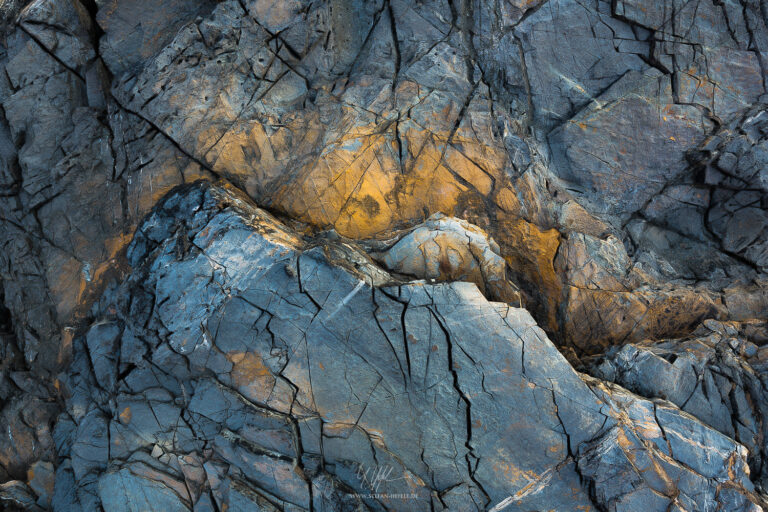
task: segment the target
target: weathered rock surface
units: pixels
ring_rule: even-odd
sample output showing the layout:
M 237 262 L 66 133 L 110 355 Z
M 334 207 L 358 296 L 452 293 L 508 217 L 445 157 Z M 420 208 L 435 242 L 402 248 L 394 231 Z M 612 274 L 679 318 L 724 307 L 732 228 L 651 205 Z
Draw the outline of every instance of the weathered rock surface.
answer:
M 738 510 L 760 505 L 765 484 L 761 347 L 768 341 L 768 240 L 766 74 L 768 35 L 766 7 L 755 0 L 640 1 L 512 0 L 289 0 L 7 0 L 0 4 L 0 459 L 0 498 L 11 507 L 178 509 L 323 509 L 390 508 L 668 510 Z M 393 468 L 384 493 L 415 492 L 418 502 L 352 498 L 368 490 L 361 468 Z M 645 398 L 574 372 L 554 346 L 572 363 Z M 743 331 L 711 334 L 696 328 L 734 323 Z M 692 371 L 715 387 L 689 389 Z
M 461 281 L 474 283 L 485 296 L 496 301 L 522 305 L 522 297 L 515 285 L 507 279 L 505 261 L 501 255 L 499 245 L 482 230 L 460 219 L 446 217 L 438 213 L 402 236 L 393 244 L 384 251 L 371 253 L 372 257 L 378 261 L 388 270 L 432 281 Z
M 764 486 L 767 473 L 765 443 L 766 429 L 763 419 L 766 413 L 765 381 L 768 377 L 765 373 L 767 352 L 755 343 L 765 344 L 765 325 L 752 323 L 743 324 L 714 322 L 709 320 L 687 339 L 616 347 L 593 363 L 590 373 L 623 386 L 646 397 L 655 397 L 668 400 L 724 434 L 738 441 L 748 448 L 750 467 Z
M 321 239 L 307 243 L 235 192 L 200 184 L 176 189 L 140 227 L 127 255 L 134 270 L 127 280 L 107 293 L 94 311 L 94 324 L 76 342 L 75 370 L 67 380 L 67 401 L 56 481 L 74 481 L 74 491 L 53 496 L 57 511 L 102 506 L 112 511 L 152 506 L 174 511 L 216 505 L 220 509 L 305 509 L 482 510 L 555 508 L 559 510 L 610 509 L 651 501 L 666 509 L 674 504 L 682 510 L 730 509 L 761 510 L 748 473 L 746 448 L 667 403 L 649 401 L 577 374 L 525 310 L 486 300 L 473 283 L 430 284 L 398 282 L 376 267 L 355 247 Z M 378 481 L 370 475 L 382 469 L 388 473 Z M 622 472 L 620 484 L 610 472 Z
M 122 251 L 140 219 L 172 186 L 215 174 L 229 179 L 262 205 L 351 238 L 384 238 L 437 212 L 461 217 L 483 228 L 498 243 L 512 279 L 530 299 L 527 306 L 560 344 L 574 340 L 572 312 L 586 301 L 595 312 L 592 329 L 611 339 L 641 339 L 648 332 L 674 336 L 712 314 L 725 318 L 730 311 L 675 299 L 693 293 L 688 282 L 672 294 L 663 285 L 669 276 L 645 276 L 627 288 L 628 307 L 613 299 L 576 298 L 552 265 L 563 237 L 574 231 L 597 237 L 610 233 L 645 255 L 662 253 L 660 237 L 680 236 L 677 231 L 655 234 L 657 222 L 642 206 L 672 190 L 670 181 L 693 181 L 697 170 L 684 158 L 715 126 L 710 114 L 690 102 L 679 102 L 679 82 L 656 61 L 663 29 L 627 14 L 631 7 L 569 2 L 512 4 L 496 10 L 483 3 L 369 3 L 179 2 L 143 9 L 138 2 L 100 2 L 96 5 L 36 0 L 19 13 L 17 29 L 6 31 L 2 181 L 11 193 L 3 195 L 7 306 L 13 311 L 22 347 L 30 363 L 37 360 L 41 343 L 48 343 L 37 365 L 51 369 L 68 356 L 57 352 L 108 279 L 125 271 Z M 755 270 L 730 256 L 733 242 L 667 240 L 667 245 L 700 244 L 710 247 L 711 260 L 738 280 L 695 276 L 717 297 L 729 286 L 741 297 L 754 287 Z M 664 256 L 680 278 L 692 279 L 683 268 L 698 268 L 699 247 Z M 647 324 L 637 302 L 662 311 L 675 302 L 676 322 Z M 553 27 L 565 27 L 580 43 L 564 43 Z M 690 199 L 676 194 L 661 209 L 668 212 Z M 756 317 L 766 300 L 749 296 L 756 307 L 742 314 Z M 707 27 L 690 44 L 700 44 L 718 27 Z

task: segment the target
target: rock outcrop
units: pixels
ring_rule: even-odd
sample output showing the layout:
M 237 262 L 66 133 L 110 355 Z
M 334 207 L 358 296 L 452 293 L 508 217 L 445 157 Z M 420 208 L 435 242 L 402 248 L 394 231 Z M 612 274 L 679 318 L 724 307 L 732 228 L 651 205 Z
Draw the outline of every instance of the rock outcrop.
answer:
M 768 10 L 757 0 L 593 0 L 220 0 L 6 0 L 0 4 L 0 433 L 0 501 L 11 508 L 65 510 L 541 510 L 761 510 L 767 490 L 763 379 L 768 333 L 768 124 L 765 63 L 768 56 Z
M 646 397 L 655 397 L 670 401 L 707 424 L 741 443 L 749 450 L 751 471 L 764 484 L 767 474 L 765 442 L 766 428 L 764 421 L 766 404 L 765 389 L 767 351 L 754 343 L 765 343 L 765 325 L 753 323 L 722 323 L 709 320 L 687 339 L 615 347 L 592 364 L 591 374 L 623 386 Z
M 596 505 L 609 510 L 649 502 L 685 510 L 729 509 L 758 510 L 760 501 L 748 476 L 747 449 L 669 403 L 650 401 L 577 374 L 525 310 L 485 299 L 473 283 L 402 283 L 376 267 L 355 247 L 321 239 L 307 243 L 237 193 L 201 184 L 176 189 L 141 226 L 128 254 L 134 273 L 104 296 L 85 335 L 75 339 L 75 369 L 66 385 L 73 392 L 60 419 L 58 481 L 67 492 L 53 495 L 55 510 L 161 508 L 166 510 L 231 509 L 483 510 L 504 508 L 582 510 Z
M 461 281 L 474 283 L 485 296 L 495 301 L 512 303 L 522 306 L 522 298 L 519 290 L 506 276 L 506 262 L 500 254 L 500 247 L 484 231 L 460 219 L 446 217 L 438 213 L 400 237 L 383 251 L 369 253 L 388 270 L 433 282 Z

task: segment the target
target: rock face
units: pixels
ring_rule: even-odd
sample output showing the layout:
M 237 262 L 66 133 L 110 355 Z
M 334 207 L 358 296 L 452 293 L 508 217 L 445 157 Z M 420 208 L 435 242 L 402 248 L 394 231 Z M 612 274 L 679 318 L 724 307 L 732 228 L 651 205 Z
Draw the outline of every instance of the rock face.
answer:
M 768 13 L 758 1 L 378 0 L 6 0 L 0 6 L 0 435 L 0 501 L 8 508 L 70 510 L 658 510 L 762 510 L 767 482 L 764 373 L 768 328 L 768 124 L 765 63 L 768 58 Z
M 644 396 L 662 398 L 670 401 L 707 424 L 743 444 L 750 452 L 750 467 L 763 486 L 767 475 L 765 443 L 766 429 L 764 422 L 766 402 L 764 379 L 768 378 L 765 373 L 767 352 L 753 342 L 764 342 L 765 325 L 750 323 L 745 324 L 723 323 L 709 320 L 688 339 L 664 341 L 660 343 L 625 346 L 613 349 L 593 363 L 590 373 L 623 386 Z
M 127 253 L 134 271 L 99 303 L 86 335 L 75 340 L 74 370 L 66 386 L 73 391 L 58 424 L 67 425 L 59 438 L 61 462 L 55 478 L 73 483 L 66 494 L 54 494 L 55 510 L 91 509 L 128 510 L 150 505 L 172 510 L 217 506 L 219 510 L 268 508 L 304 509 L 483 510 L 494 508 L 581 510 L 595 506 L 613 510 L 650 500 L 665 509 L 675 504 L 685 510 L 727 509 L 759 510 L 743 446 L 666 402 L 649 401 L 577 374 L 525 310 L 485 299 L 473 283 L 401 283 L 379 269 L 353 247 L 321 239 L 307 243 L 237 193 L 201 184 L 179 188 L 165 199 L 139 229 Z

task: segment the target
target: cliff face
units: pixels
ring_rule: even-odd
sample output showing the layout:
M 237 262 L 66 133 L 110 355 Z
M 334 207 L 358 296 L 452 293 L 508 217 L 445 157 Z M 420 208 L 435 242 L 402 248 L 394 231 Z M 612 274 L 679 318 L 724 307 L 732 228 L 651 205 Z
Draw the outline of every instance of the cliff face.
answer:
M 757 0 L 728 1 L 368 1 L 14 0 L 1 3 L 0 77 L 0 355 L 0 501 L 12 507 L 64 510 L 681 510 L 761 510 L 765 507 L 768 358 L 768 119 L 764 62 L 768 62 L 768 10 Z

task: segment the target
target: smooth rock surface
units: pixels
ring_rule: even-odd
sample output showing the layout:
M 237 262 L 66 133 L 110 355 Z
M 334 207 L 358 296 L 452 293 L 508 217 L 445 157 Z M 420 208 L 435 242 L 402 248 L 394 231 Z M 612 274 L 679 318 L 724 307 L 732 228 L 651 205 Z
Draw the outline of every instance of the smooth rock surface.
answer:
M 497 243 L 482 230 L 460 219 L 446 217 L 441 214 L 436 214 L 401 237 L 385 251 L 370 255 L 390 271 L 432 281 L 468 281 L 474 283 L 483 294 L 493 300 L 515 304 L 521 307 L 522 298 L 518 289 L 506 276 L 506 262 L 500 254 L 500 249 Z

